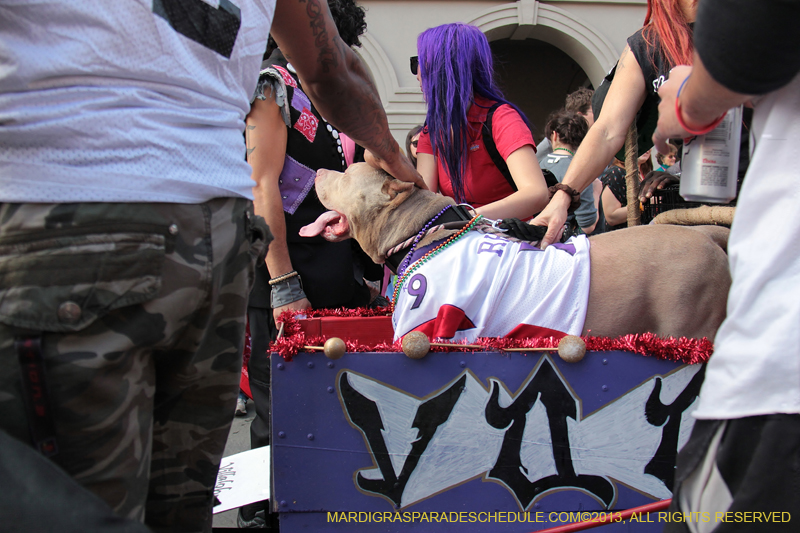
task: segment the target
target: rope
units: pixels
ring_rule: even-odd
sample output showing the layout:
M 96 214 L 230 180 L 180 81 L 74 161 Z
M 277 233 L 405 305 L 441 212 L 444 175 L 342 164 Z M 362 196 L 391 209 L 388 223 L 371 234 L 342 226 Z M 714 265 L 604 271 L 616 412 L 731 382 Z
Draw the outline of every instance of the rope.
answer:
M 639 207 L 639 201 L 640 181 L 638 165 L 638 155 L 637 128 L 634 120 L 628 131 L 625 142 L 625 158 L 626 178 L 627 200 L 627 215 L 628 227 L 637 226 L 641 224 L 641 211 Z
M 692 225 L 715 225 L 731 227 L 735 211 L 735 207 L 727 206 L 700 206 L 700 207 L 684 209 L 673 209 L 660 214 L 653 219 L 653 224 Z

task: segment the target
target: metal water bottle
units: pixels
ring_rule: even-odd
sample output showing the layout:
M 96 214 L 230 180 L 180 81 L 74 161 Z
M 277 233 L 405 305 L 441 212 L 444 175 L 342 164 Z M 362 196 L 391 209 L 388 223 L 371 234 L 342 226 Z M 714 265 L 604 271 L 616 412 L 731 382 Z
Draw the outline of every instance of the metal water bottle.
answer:
M 736 197 L 741 132 L 742 108 L 738 107 L 728 111 L 722 122 L 713 131 L 684 142 L 681 164 L 680 194 L 686 201 L 716 203 L 728 203 Z

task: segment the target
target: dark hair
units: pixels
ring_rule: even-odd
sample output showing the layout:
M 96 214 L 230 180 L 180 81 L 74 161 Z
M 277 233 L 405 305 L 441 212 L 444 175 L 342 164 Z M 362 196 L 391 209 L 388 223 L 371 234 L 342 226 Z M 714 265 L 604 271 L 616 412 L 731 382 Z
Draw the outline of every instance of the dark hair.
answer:
M 565 102 L 565 109 L 568 111 L 579 113 L 586 116 L 591 109 L 591 102 L 594 91 L 585 87 L 581 87 L 567 96 Z
M 653 169 L 653 164 L 652 160 L 651 151 L 649 150 L 643 154 L 638 157 L 642 158 L 646 153 L 647 157 L 646 160 L 642 163 L 639 166 L 640 179 L 644 179 Z
M 406 154 L 416 168 L 417 165 L 417 158 L 412 155 L 410 150 L 413 137 L 418 134 L 422 131 L 423 127 L 422 125 L 418 125 L 409 130 L 407 135 L 405 144 L 406 150 Z
M 451 23 L 428 29 L 418 36 L 417 45 L 423 96 L 428 104 L 426 123 L 434 153 L 447 171 L 456 201 L 461 203 L 466 199 L 463 178 L 466 172 L 469 151 L 468 147 L 471 134 L 467 114 L 474 101 L 475 95 L 494 101 L 511 105 L 529 126 L 528 120 L 518 108 L 506 100 L 494 80 L 493 57 L 487 38 L 476 26 L 459 23 Z
M 329 9 L 340 36 L 347 46 L 362 46 L 359 37 L 366 31 L 367 27 L 365 20 L 365 10 L 356 4 L 354 0 L 328 0 Z M 278 46 L 270 34 L 269 36 L 266 49 L 262 60 L 267 60 Z
M 548 139 L 551 137 L 553 132 L 557 133 L 561 142 L 570 146 L 577 148 L 583 140 L 588 130 L 588 124 L 584 117 L 575 112 L 560 109 L 552 113 L 549 117 L 545 127 L 545 134 Z
M 364 8 L 357 5 L 354 0 L 328 0 L 328 5 L 340 36 L 345 43 L 350 47 L 355 46 L 360 47 L 361 43 L 359 37 L 366 31 L 367 27 L 365 20 L 365 12 Z

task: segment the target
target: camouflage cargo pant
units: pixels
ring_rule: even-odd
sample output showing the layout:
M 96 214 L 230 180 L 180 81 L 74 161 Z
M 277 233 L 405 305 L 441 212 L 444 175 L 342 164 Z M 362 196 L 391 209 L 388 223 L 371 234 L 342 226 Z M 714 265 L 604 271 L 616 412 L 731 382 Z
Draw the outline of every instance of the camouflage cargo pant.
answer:
M 10 434 L 39 448 L 83 485 L 106 501 L 119 515 L 144 521 L 156 531 L 210 531 L 214 483 L 234 412 L 239 383 L 247 297 L 253 281 L 254 262 L 263 255 L 270 236 L 262 220 L 253 215 L 250 201 L 223 197 L 198 205 L 168 204 L 0 204 L 0 425 Z

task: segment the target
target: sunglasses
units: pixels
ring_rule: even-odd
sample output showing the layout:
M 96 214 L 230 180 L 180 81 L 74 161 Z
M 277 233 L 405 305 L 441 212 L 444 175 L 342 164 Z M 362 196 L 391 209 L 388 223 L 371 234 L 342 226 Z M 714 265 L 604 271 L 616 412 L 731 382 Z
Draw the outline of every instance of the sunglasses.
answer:
M 410 143 L 410 144 L 415 147 L 419 146 L 418 145 L 418 140 L 415 140 Z
M 418 56 L 411 56 L 410 59 L 410 67 L 412 74 L 416 76 L 418 72 L 419 63 L 419 59 Z

